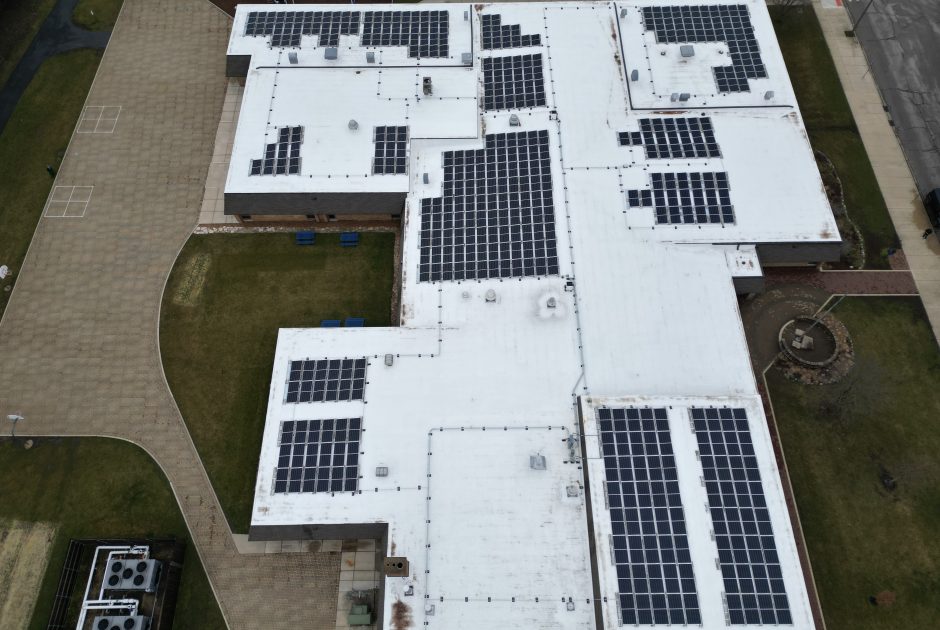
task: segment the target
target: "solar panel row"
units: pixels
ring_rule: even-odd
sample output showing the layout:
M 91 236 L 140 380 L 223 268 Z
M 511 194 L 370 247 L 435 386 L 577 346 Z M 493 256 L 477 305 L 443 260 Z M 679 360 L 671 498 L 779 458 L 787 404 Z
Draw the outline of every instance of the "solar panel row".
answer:
M 258 11 L 249 13 L 245 29 L 245 36 L 270 36 L 271 47 L 299 46 L 303 35 L 318 35 L 318 46 L 338 47 L 340 35 L 358 35 L 362 23 L 361 46 L 409 46 L 409 57 L 448 57 L 449 12 L 442 11 Z
M 375 127 L 373 139 L 374 147 L 373 174 L 402 174 L 407 172 L 407 154 L 408 126 L 379 126 Z
M 278 443 L 279 455 L 275 472 L 274 493 L 293 493 L 354 492 L 358 489 L 359 447 L 361 436 L 361 418 L 356 418 L 339 419 L 287 421 L 282 423 Z
M 540 46 L 540 34 L 522 35 L 520 24 L 506 25 L 501 24 L 501 14 L 483 14 L 481 18 L 481 31 L 482 49 L 487 50 Z
M 296 403 L 363 400 L 365 376 L 367 362 L 365 358 L 357 359 L 312 359 L 291 361 L 285 403 Z
M 300 145 L 303 139 L 303 126 L 286 126 L 278 128 L 278 135 L 277 142 L 266 144 L 264 156 L 262 159 L 251 159 L 250 175 L 293 174 L 300 174 Z
M 617 135 L 621 146 L 643 146 L 647 159 L 708 158 L 721 157 L 710 117 L 669 117 L 669 118 L 639 119 L 640 132 L 622 132 Z
M 447 57 L 449 49 L 449 12 L 441 10 L 434 11 L 387 11 L 365 12 L 361 42 L 362 46 L 408 46 L 410 58 L 434 58 Z
M 709 5 L 704 6 L 659 6 L 643 7 L 643 23 L 647 31 L 655 31 L 657 43 L 699 43 L 726 42 L 731 60 L 731 66 L 715 66 L 713 70 L 719 92 L 750 92 L 749 79 L 766 78 L 766 69 L 762 61 L 759 48 L 747 5 Z
M 484 149 L 445 152 L 443 156 L 444 178 L 442 197 L 421 199 L 421 215 L 419 281 L 440 281 L 548 275 L 557 274 L 559 270 L 556 245 L 549 137 L 545 129 L 527 132 L 487 134 Z
M 596 413 L 606 474 L 606 488 L 612 528 L 612 543 L 618 583 L 618 602 L 624 624 L 699 624 L 701 618 L 666 408 L 599 408 Z
M 271 36 L 271 46 L 276 47 L 299 46 L 303 35 L 319 35 L 318 46 L 339 46 L 339 35 L 351 35 L 358 34 L 361 14 L 357 11 L 349 11 L 265 12 L 249 12 L 246 23 L 245 36 Z
M 650 173 L 651 190 L 627 190 L 628 207 L 654 207 L 657 224 L 720 224 L 733 223 L 735 219 L 733 207 L 731 203 L 727 173 L 723 172 L 694 173 Z
M 514 109 L 544 106 L 546 102 L 542 60 L 542 54 L 535 54 L 500 57 L 487 57 L 482 59 L 484 88 L 484 110 Z
M 698 444 L 702 468 L 731 624 L 791 624 L 792 620 L 771 524 L 745 410 L 739 409 L 692 409 L 690 413 Z

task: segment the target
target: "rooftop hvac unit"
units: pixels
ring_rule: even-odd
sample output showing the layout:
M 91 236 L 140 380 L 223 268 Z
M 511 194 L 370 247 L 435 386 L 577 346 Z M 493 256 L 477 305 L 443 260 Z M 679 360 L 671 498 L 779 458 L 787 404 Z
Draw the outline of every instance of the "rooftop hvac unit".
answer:
M 338 57 L 338 48 L 334 47 L 325 47 L 324 58 L 327 60 L 336 60 Z
M 636 69 L 632 69 L 630 77 L 631 81 L 638 81 L 639 75 L 638 70 Z
M 106 571 L 104 586 L 106 590 L 127 591 L 139 591 L 154 592 L 158 583 L 162 569 L 162 562 L 155 560 L 145 560 L 130 558 L 126 559 L 113 559 Z
M 94 630 L 148 630 L 150 627 L 150 618 L 138 614 L 133 616 L 100 616 L 96 617 L 91 626 Z
M 375 53 L 372 51 L 368 51 L 366 54 L 366 59 L 367 63 L 371 63 L 369 64 L 375 63 Z
M 289 51 L 288 56 L 289 63 L 294 65 L 298 64 L 298 54 L 295 52 L 290 52 Z
M 547 467 L 545 455 L 538 454 L 540 455 L 530 455 L 530 468 L 534 470 L 546 470 Z
M 519 127 L 521 126 L 521 122 L 517 114 L 511 114 L 510 118 L 509 119 L 509 123 L 510 127 Z
M 680 53 L 683 58 L 687 58 L 695 56 L 694 47 L 691 45 L 680 45 Z
M 473 65 L 472 54 L 469 52 L 462 52 L 461 55 L 462 65 L 469 66 Z

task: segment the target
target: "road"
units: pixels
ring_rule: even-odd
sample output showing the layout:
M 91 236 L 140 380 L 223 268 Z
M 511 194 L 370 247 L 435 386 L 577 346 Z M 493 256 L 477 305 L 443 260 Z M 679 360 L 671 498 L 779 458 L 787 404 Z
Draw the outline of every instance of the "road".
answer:
M 873 75 L 892 118 L 906 158 L 921 195 L 940 185 L 940 3 L 936 0 L 874 0 L 856 29 L 856 35 L 863 48 L 871 66 Z M 870 0 L 846 0 L 845 4 L 854 22 L 861 14 Z

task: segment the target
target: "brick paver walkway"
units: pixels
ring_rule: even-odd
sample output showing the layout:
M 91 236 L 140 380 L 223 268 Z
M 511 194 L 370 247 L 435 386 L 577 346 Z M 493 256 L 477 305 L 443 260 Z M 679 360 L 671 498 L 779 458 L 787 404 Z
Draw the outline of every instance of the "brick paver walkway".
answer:
M 767 288 L 788 284 L 798 284 L 824 290 L 829 294 L 842 295 L 917 295 L 917 287 L 911 272 L 904 270 L 861 270 L 857 271 L 841 270 L 823 271 L 813 268 L 767 268 L 765 272 L 765 283 Z
M 224 63 L 230 20 L 205 0 L 126 0 L 86 105 L 120 105 L 122 109 L 114 134 L 74 134 L 56 181 L 56 186 L 95 186 L 83 218 L 42 218 L 0 328 L 0 414 L 21 413 L 27 418 L 18 428 L 25 435 L 107 435 L 131 440 L 146 449 L 167 473 L 228 623 L 232 628 L 328 628 L 335 623 L 340 553 L 238 555 L 226 521 L 164 379 L 158 351 L 158 313 L 164 283 L 179 250 L 196 224 L 225 91 Z

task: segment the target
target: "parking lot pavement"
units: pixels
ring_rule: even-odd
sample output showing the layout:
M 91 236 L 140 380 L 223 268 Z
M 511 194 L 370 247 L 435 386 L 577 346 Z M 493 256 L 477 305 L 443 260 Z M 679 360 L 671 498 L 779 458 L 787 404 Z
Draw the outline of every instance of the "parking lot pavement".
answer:
M 914 179 L 921 194 L 940 186 L 940 3 L 936 0 L 874 0 L 867 12 L 862 14 L 869 0 L 845 0 L 844 4 L 854 22 L 858 21 L 856 36 L 867 56 L 875 81 L 888 108 Z

